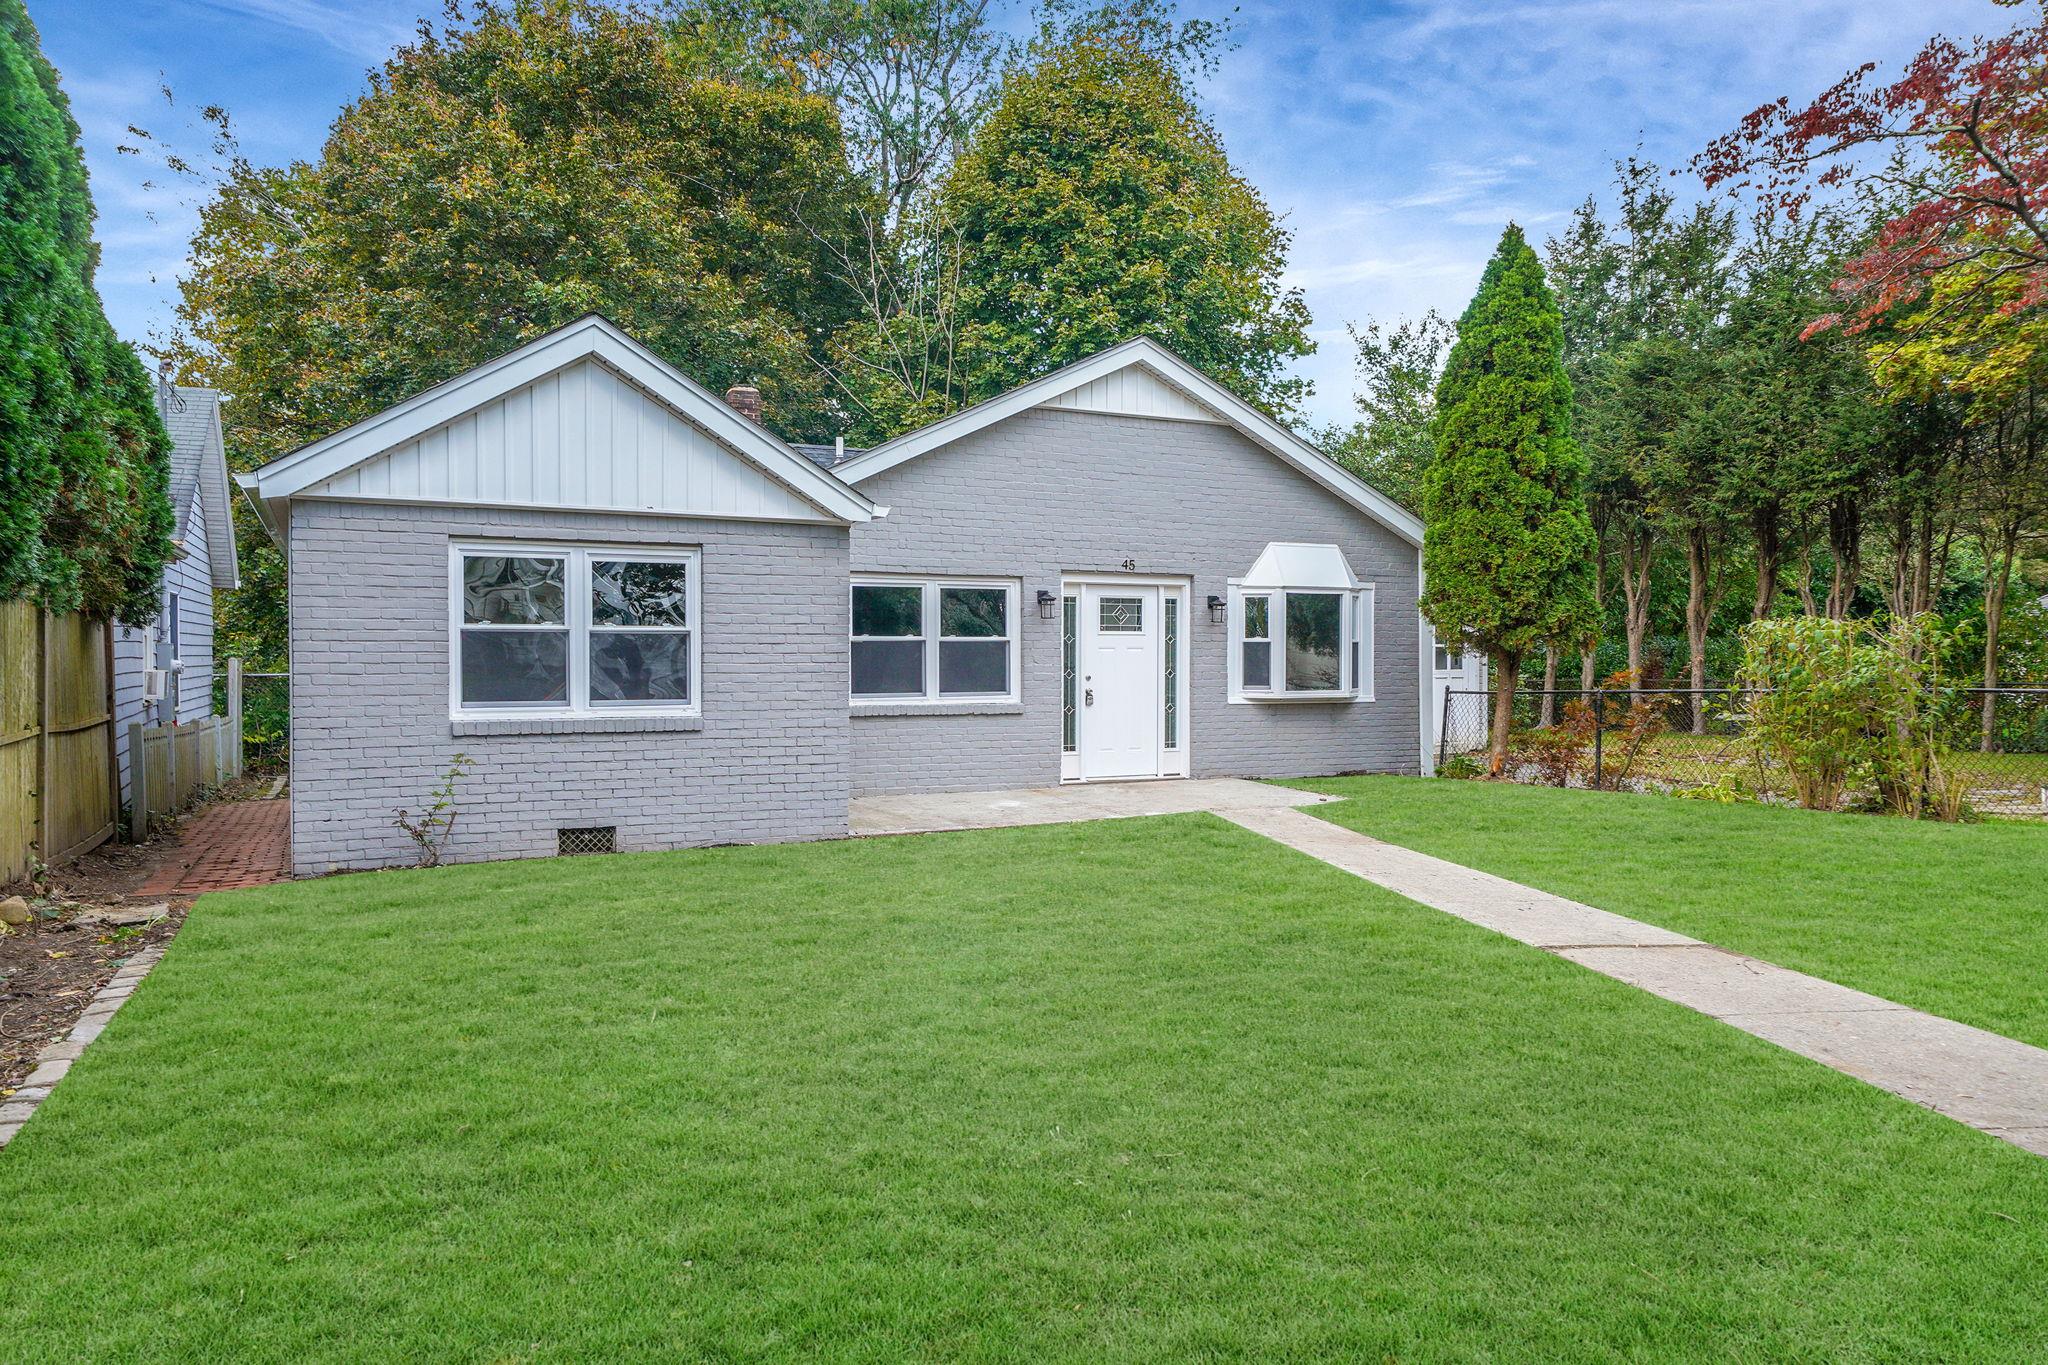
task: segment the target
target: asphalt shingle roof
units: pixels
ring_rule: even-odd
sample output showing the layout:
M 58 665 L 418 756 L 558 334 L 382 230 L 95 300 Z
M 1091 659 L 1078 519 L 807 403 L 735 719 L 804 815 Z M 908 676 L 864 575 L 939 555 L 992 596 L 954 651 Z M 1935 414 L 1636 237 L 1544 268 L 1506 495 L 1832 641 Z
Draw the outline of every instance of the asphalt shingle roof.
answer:
M 823 468 L 829 470 L 866 452 L 862 448 L 846 447 L 841 451 L 832 444 L 791 443 L 792 448 Z

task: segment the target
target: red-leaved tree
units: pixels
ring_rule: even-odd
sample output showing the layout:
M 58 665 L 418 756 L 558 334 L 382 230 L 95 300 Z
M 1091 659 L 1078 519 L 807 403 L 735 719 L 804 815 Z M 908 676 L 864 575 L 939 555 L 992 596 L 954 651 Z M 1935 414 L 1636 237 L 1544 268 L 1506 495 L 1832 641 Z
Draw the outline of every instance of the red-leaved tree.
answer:
M 2014 275 L 2023 285 L 2001 305 L 2010 313 L 2033 309 L 2048 299 L 2048 0 L 2032 0 L 2042 10 L 2034 22 L 2002 36 L 1961 42 L 1937 36 L 1888 84 L 1875 78 L 1875 63 L 1864 63 L 1801 109 L 1784 97 L 1759 107 L 1697 157 L 1692 166 L 1707 186 L 1754 192 L 1767 206 L 1795 220 L 1816 195 L 1858 187 L 1889 208 L 1868 247 L 1847 262 L 1836 288 L 1843 307 L 1811 323 L 1807 335 L 1839 325 L 1852 334 L 1865 330 L 1893 308 L 1921 298 L 1934 276 L 1968 267 L 1979 289 Z

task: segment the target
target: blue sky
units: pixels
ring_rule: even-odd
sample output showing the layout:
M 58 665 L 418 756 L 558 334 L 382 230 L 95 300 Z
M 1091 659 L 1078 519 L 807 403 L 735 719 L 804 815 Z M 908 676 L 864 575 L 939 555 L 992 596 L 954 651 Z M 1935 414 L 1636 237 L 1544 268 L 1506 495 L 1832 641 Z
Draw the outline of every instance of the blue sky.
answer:
M 1513 218 L 1540 241 L 1640 142 L 1651 158 L 1677 164 L 1764 99 L 1813 93 L 1865 58 L 1896 68 L 1938 27 L 1955 35 L 2011 28 L 2013 13 L 1984 0 L 1382 0 L 1352 4 L 1241 0 L 1241 4 L 1183 3 L 1184 12 L 1215 17 L 1237 9 L 1237 47 L 1202 92 L 1235 162 L 1295 231 L 1290 277 L 1306 291 L 1320 351 L 1299 367 L 1315 384 L 1311 420 L 1345 420 L 1351 412 L 1349 322 L 1462 308 L 1504 223 Z M 166 329 L 194 215 L 190 198 L 143 189 L 153 168 L 114 153 L 131 122 L 200 146 L 182 111 L 166 111 L 157 87 L 167 79 L 183 108 L 216 101 L 234 112 L 247 153 L 264 163 L 316 155 L 328 123 L 375 63 L 439 0 L 28 0 L 84 130 L 104 252 L 99 288 L 122 334 L 140 342 Z

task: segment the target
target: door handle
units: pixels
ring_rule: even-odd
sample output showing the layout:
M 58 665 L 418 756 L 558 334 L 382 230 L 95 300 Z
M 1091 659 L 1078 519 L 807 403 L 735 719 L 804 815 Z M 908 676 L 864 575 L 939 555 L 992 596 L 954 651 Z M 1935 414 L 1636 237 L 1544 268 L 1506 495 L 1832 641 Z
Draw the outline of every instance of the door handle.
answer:
M 1093 689 L 1088 688 L 1084 690 L 1084 704 L 1092 706 L 1094 698 Z

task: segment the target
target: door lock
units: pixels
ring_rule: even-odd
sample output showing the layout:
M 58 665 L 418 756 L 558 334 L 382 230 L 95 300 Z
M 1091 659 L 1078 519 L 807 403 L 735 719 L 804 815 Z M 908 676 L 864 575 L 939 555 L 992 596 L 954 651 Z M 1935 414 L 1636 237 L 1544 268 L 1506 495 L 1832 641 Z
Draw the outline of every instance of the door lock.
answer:
M 1084 705 L 1093 706 L 1094 696 L 1092 687 L 1084 690 Z

